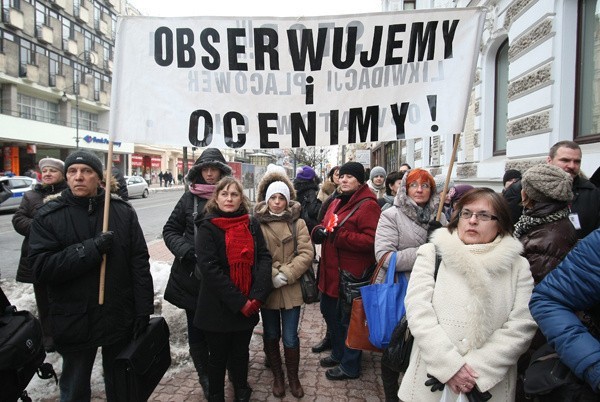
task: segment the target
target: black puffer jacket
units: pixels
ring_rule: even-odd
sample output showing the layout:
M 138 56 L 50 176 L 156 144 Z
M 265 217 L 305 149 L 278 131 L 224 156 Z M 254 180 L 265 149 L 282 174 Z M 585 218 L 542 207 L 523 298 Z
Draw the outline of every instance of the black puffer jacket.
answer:
M 195 203 L 197 203 L 196 212 L 201 215 L 207 200 L 196 196 L 187 191 L 180 199 L 171 214 L 163 229 L 163 237 L 165 244 L 175 257 L 167 285 L 165 290 L 164 299 L 177 307 L 191 311 L 195 310 L 199 290 L 200 282 L 194 275 L 196 260 L 194 253 L 194 221 Z
M 27 259 L 29 248 L 29 234 L 31 225 L 38 209 L 43 205 L 44 199 L 50 195 L 59 193 L 67 188 L 67 184 L 64 180 L 54 185 L 49 185 L 37 184 L 33 190 L 24 193 L 23 198 L 19 207 L 13 216 L 12 223 L 15 230 L 24 237 L 21 249 L 21 254 L 17 271 L 16 280 L 20 282 L 29 283 L 34 283 L 34 277 L 33 270 L 28 266 Z
M 92 239 L 102 231 L 104 200 L 104 190 L 100 190 L 97 196 L 90 198 L 75 197 L 69 188 L 40 208 L 31 228 L 29 261 L 38 282 L 47 285 L 50 306 L 49 319 L 58 352 L 72 351 L 111 344 L 130 337 L 135 317 L 153 314 L 153 284 L 150 272 L 148 249 L 136 213 L 131 205 L 115 196 L 110 203 L 109 230 L 114 231 L 114 242 L 107 255 L 104 304 L 99 306 L 99 274 L 102 257 Z
M 250 230 L 254 239 L 255 255 L 255 262 L 252 268 L 252 282 L 248 298 L 235 286 L 230 277 L 230 269 L 226 253 L 225 232 L 209 221 L 215 216 L 207 215 L 199 223 L 196 241 L 197 259 L 196 276 L 202 279 L 194 321 L 194 325 L 203 330 L 218 332 L 228 332 L 252 329 L 258 322 L 259 318 L 258 314 L 246 318 L 240 311 L 248 299 L 256 299 L 265 303 L 272 289 L 271 271 L 272 265 L 272 259 L 267 247 L 259 225 L 255 218 L 250 219 Z
M 165 244 L 175 257 L 164 295 L 165 300 L 180 308 L 191 311 L 195 310 L 200 285 L 200 281 L 194 275 L 196 263 L 194 239 L 194 218 L 202 216 L 207 199 L 195 195 L 190 192 L 186 192 L 182 196 L 172 212 L 163 229 L 163 237 Z M 221 152 L 215 148 L 207 148 L 202 153 L 188 173 L 187 179 L 189 184 L 207 184 L 202 176 L 202 169 L 206 167 L 213 167 L 219 169 L 222 177 L 231 175 L 231 169 L 227 164 Z

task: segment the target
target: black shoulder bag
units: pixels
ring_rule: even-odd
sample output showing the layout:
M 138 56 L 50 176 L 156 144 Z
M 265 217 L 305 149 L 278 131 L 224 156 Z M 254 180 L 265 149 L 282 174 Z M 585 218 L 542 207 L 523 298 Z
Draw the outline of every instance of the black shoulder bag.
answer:
M 378 262 L 376 262 L 365 268 L 361 276 L 357 277 L 348 271 L 344 270 L 340 265 L 340 254 L 336 248 L 338 256 L 339 284 L 338 292 L 339 294 L 339 299 L 343 304 L 346 311 L 351 311 L 352 302 L 355 298 L 360 297 L 360 288 L 371 283 L 371 279 L 375 271 Z M 359 201 L 346 217 L 342 221 L 336 228 L 340 228 L 357 210 L 361 204 L 369 199 L 364 199 Z
M 315 274 L 314 269 L 311 262 L 309 267 L 302 275 L 299 280 L 301 287 L 302 295 L 304 303 L 311 304 L 319 301 L 320 297 L 317 285 L 317 282 Z M 291 225 L 291 229 L 294 245 L 294 256 L 298 255 L 297 245 L 296 220 Z

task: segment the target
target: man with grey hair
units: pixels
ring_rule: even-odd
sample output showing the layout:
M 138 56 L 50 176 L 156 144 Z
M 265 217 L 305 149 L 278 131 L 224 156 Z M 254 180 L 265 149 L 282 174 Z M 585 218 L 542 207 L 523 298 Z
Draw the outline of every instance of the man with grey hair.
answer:
M 573 184 L 572 188 L 574 196 L 573 200 L 570 204 L 570 213 L 569 218 L 576 230 L 579 239 L 583 238 L 600 226 L 600 190 L 594 186 L 591 182 L 582 176 L 580 170 L 581 164 L 582 152 L 580 147 L 576 142 L 566 140 L 558 142 L 552 146 L 546 159 L 547 163 L 558 167 L 569 174 L 573 179 Z M 522 189 L 522 183 L 518 181 L 508 188 L 512 191 L 520 193 Z M 519 209 L 520 199 L 509 200 L 511 210 Z M 514 222 L 518 221 L 520 214 L 513 217 Z

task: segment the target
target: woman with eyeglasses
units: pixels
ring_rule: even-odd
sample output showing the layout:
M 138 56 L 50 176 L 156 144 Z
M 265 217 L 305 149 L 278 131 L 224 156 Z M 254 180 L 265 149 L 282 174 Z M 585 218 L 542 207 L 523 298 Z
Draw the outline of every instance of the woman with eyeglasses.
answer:
M 466 193 L 456 205 L 456 210 L 447 228 L 436 230 L 429 242 L 419 248 L 411 276 L 405 301 L 409 326 L 414 338 L 409 366 L 400 386 L 399 397 L 402 401 L 439 401 L 443 387 L 449 387 L 454 394 L 477 394 L 490 392 L 492 401 L 514 401 L 518 358 L 526 349 L 536 330 L 536 326 L 529 312 L 528 305 L 533 287 L 533 282 L 527 260 L 521 256 L 523 248 L 520 242 L 512 236 L 512 224 L 508 207 L 502 196 L 487 188 L 477 188 Z M 441 259 L 436 278 L 436 253 Z
M 426 242 L 430 229 L 430 222 L 434 221 L 440 201 L 436 191 L 435 181 L 431 174 L 425 170 L 417 168 L 407 172 L 402 178 L 401 184 L 393 200 L 393 205 L 382 212 L 377 227 L 375 239 L 375 253 L 378 260 L 384 257 L 387 252 L 397 252 L 395 271 L 406 275 L 408 279 L 416 258 L 417 249 Z M 398 401 L 398 393 L 400 373 L 381 363 L 381 372 L 385 394 L 387 402 Z M 382 283 L 388 268 L 388 262 L 391 256 L 388 254 L 376 281 L 378 283 Z M 446 224 L 446 217 L 442 215 L 442 224 Z M 440 226 L 432 223 L 432 230 Z

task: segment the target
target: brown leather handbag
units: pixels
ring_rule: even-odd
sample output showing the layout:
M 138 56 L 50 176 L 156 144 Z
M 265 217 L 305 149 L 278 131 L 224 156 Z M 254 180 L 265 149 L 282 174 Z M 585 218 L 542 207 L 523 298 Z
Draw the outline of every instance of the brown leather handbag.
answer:
M 345 343 L 348 348 L 369 351 L 383 352 L 382 350 L 371 344 L 369 340 L 369 330 L 363 303 L 361 297 L 357 297 L 352 300 L 350 320 Z M 379 261 L 371 278 L 371 284 L 374 283 L 382 266 L 390 252 L 386 252 Z

